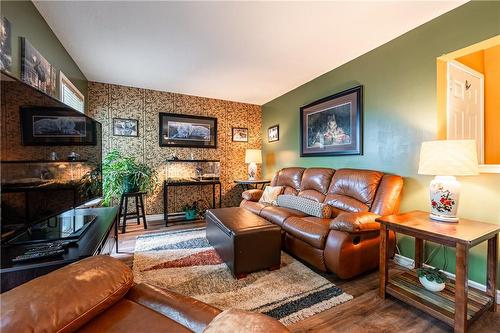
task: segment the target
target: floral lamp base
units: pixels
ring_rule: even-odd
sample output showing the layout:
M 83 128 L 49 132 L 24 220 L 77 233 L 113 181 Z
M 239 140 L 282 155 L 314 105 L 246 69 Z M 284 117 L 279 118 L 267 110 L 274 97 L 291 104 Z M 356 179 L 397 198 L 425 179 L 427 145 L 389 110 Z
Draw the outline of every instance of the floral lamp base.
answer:
M 252 162 L 248 164 L 248 180 L 254 180 L 256 179 L 257 171 L 257 167 L 256 163 Z
M 460 185 L 454 176 L 437 176 L 430 182 L 430 189 L 431 211 L 430 218 L 434 220 L 449 222 L 458 222 L 457 214 L 460 192 Z

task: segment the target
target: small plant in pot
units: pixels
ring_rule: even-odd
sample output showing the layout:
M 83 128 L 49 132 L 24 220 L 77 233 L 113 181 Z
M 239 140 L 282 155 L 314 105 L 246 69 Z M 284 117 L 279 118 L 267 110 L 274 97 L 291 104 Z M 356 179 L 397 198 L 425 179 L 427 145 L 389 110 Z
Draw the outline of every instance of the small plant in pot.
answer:
M 202 199 L 201 200 L 195 201 L 191 204 L 185 204 L 182 208 L 182 209 L 185 214 L 185 219 L 188 220 L 192 220 L 196 219 L 199 215 L 204 216 L 206 210 L 205 206 L 206 206 Z
M 140 191 L 151 192 L 156 188 L 158 177 L 157 172 L 153 169 L 145 164 L 136 162 L 134 158 L 124 155 L 117 150 L 113 150 L 104 157 L 102 165 L 103 179 L 103 205 L 110 205 L 113 199 L 119 199 L 122 193 L 136 192 Z
M 442 291 L 445 287 L 445 283 L 447 279 L 446 275 L 437 268 L 426 267 L 424 268 L 418 268 L 416 271 L 419 278 L 420 283 L 427 289 L 434 292 Z

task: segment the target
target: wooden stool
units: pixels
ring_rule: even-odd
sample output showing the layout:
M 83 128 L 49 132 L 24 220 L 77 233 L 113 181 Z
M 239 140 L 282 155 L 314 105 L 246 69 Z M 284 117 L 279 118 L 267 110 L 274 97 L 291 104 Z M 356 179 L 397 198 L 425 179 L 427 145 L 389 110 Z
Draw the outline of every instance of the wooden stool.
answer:
M 118 223 L 122 223 L 121 225 L 122 229 L 122 233 L 126 233 L 126 220 L 136 218 L 139 226 L 141 217 L 143 219 L 144 229 L 147 229 L 147 225 L 143 200 L 143 196 L 147 192 L 130 192 L 128 193 L 123 193 L 121 196 L 119 210 L 118 219 Z M 128 212 L 128 202 L 129 198 L 134 198 L 135 200 L 136 212 Z M 121 221 L 123 216 L 123 222 Z

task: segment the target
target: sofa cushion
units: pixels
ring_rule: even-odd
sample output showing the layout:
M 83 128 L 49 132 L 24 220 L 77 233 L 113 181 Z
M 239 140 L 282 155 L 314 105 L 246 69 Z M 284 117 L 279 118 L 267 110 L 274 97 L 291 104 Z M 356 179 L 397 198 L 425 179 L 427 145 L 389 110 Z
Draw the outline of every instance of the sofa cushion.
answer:
M 131 269 L 119 260 L 106 256 L 98 256 L 88 258 L 61 268 L 51 273 L 37 278 L 2 294 L 0 331 L 5 333 L 16 332 L 70 332 L 74 331 L 121 299 L 133 284 L 133 275 Z
M 242 198 L 246 200 L 257 202 L 261 197 L 263 193 L 263 190 L 257 189 L 249 189 L 251 190 L 247 190 L 242 193 Z
M 123 299 L 81 328 L 78 332 L 83 333 L 105 332 L 110 333 L 124 333 L 147 332 L 151 333 L 156 332 L 176 332 L 183 333 L 194 332 L 168 317 L 132 301 Z
M 303 173 L 305 169 L 298 167 L 292 167 L 288 168 L 284 168 L 278 171 L 271 182 L 271 186 L 284 186 L 283 194 L 296 194 L 299 192 Z
M 326 204 L 321 203 L 305 198 L 296 196 L 288 195 L 280 195 L 277 200 L 277 205 L 281 207 L 290 208 L 300 211 L 308 215 L 323 218 L 329 218 L 331 215 L 331 208 Z
M 334 173 L 334 169 L 328 168 L 308 168 L 303 173 L 300 191 L 298 195 L 313 200 L 320 202 L 323 202 L 326 193 L 328 189 L 331 182 L 332 177 Z
M 289 332 L 289 330 L 282 324 L 278 321 L 266 315 L 258 313 L 252 313 L 237 309 L 231 309 L 223 312 L 214 319 L 204 331 L 204 333 L 219 333 L 223 332 L 242 333 L 266 333 L 270 332 L 283 333 Z
M 240 202 L 240 207 L 244 208 L 251 212 L 255 214 L 260 215 L 262 209 L 266 207 L 270 206 L 270 204 L 265 204 L 258 202 L 250 201 L 246 200 L 242 200 L 241 204 Z
M 276 203 L 277 197 L 281 194 L 282 194 L 284 187 L 282 186 L 267 186 L 264 191 L 260 199 L 259 198 L 259 203 L 263 203 L 271 204 L 275 205 Z
M 286 219 L 292 216 L 303 217 L 307 216 L 306 214 L 298 210 L 293 209 L 289 208 L 272 206 L 269 206 L 262 209 L 260 213 L 260 216 L 271 222 L 280 226 L 282 226 Z
M 289 217 L 283 225 L 283 229 L 288 233 L 293 236 L 305 242 L 314 247 L 319 249 L 323 249 L 328 235 L 330 231 L 330 226 L 331 219 L 325 219 L 314 217 Z
M 331 184 L 324 202 L 338 209 L 354 212 L 365 211 L 370 210 L 371 205 L 375 196 L 378 186 L 383 175 L 382 172 L 367 170 L 345 169 L 338 169 L 333 176 Z

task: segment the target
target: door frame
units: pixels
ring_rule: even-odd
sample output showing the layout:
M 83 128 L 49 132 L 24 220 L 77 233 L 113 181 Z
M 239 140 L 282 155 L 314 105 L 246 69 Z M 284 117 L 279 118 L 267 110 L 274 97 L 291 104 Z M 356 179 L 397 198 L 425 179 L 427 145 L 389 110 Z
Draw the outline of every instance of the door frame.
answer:
M 450 116 L 449 111 L 451 95 L 451 85 L 450 78 L 451 80 L 450 69 L 451 67 L 455 67 L 460 69 L 475 77 L 479 78 L 480 82 L 480 89 L 482 93 L 480 97 L 480 113 L 479 117 L 480 127 L 480 135 L 478 156 L 478 160 L 479 164 L 484 164 L 484 74 L 481 73 L 455 60 L 447 60 L 446 91 L 446 121 L 449 125 Z M 450 126 L 448 125 L 446 127 L 446 137 L 449 138 L 450 134 Z

